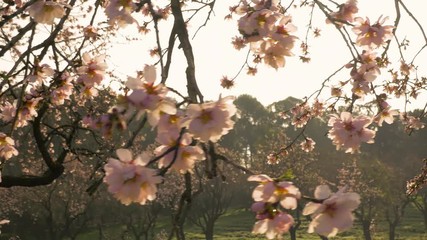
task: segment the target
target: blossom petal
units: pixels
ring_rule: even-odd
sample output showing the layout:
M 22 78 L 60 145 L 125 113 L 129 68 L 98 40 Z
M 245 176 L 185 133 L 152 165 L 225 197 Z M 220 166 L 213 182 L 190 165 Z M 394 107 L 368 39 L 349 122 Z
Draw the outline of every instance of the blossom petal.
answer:
M 128 162 L 132 161 L 132 152 L 130 150 L 126 149 L 118 149 L 117 148 L 116 153 L 119 159 L 123 162 Z
M 269 182 L 273 180 L 268 176 L 264 174 L 259 174 L 261 175 L 253 175 L 248 178 L 247 181 L 251 181 L 264 182 Z
M 314 195 L 316 199 L 320 199 L 320 200 L 328 198 L 332 193 L 328 185 L 318 185 L 315 190 Z

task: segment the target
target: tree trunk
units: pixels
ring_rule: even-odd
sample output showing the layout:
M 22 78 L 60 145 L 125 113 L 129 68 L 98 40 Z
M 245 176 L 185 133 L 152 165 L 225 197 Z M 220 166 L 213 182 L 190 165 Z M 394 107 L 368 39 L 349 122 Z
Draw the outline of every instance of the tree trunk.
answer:
M 177 236 L 177 240 L 185 240 L 185 235 L 183 226 L 179 225 L 181 226 L 178 226 L 176 234 Z
M 427 230 L 427 211 L 425 211 L 423 212 L 423 216 L 424 222 L 425 230 Z
M 389 240 L 395 240 L 395 232 L 397 224 L 389 224 Z
M 292 226 L 289 230 L 291 240 L 296 240 L 297 239 L 296 236 L 297 229 L 293 227 Z
M 205 236 L 206 240 L 213 240 L 214 238 L 213 239 L 214 233 L 214 222 L 209 221 L 206 225 L 206 227 Z
M 362 224 L 363 232 L 365 239 L 366 240 L 372 240 L 371 233 L 370 229 L 371 223 L 370 221 L 363 221 Z

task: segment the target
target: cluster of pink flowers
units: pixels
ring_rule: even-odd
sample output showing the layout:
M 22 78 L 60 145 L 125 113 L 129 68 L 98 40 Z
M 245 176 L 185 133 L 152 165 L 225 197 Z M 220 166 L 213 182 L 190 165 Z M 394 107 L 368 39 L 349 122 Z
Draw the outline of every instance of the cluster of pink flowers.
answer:
M 192 173 L 195 163 L 205 159 L 205 154 L 199 145 L 192 145 L 192 135 L 188 132 L 184 132 L 181 130 L 188 125 L 184 118 L 184 111 L 178 110 L 176 114 L 170 114 L 162 113 L 157 125 L 157 135 L 156 142 L 162 145 L 156 148 L 154 152 L 156 156 L 162 156 L 159 160 L 159 168 L 169 168 L 170 170 L 174 170 L 180 173 L 184 173 L 188 172 Z M 169 151 L 174 148 L 177 148 L 173 151 Z
M 366 116 L 358 116 L 353 118 L 351 113 L 347 112 L 341 112 L 340 116 L 336 115 L 332 115 L 328 122 L 328 126 L 332 127 L 329 131 L 328 136 L 336 146 L 337 150 L 342 148 L 346 150 L 346 152 L 354 153 L 359 152 L 361 142 L 374 143 L 375 131 L 367 128 L 371 123 L 372 119 Z
M 319 99 L 315 99 L 313 103 L 311 105 L 306 101 L 297 104 L 289 110 L 289 112 L 291 115 L 291 124 L 297 128 L 303 128 L 311 118 L 321 117 L 325 111 L 325 106 L 324 102 L 320 101 Z M 281 112 L 280 111 L 279 116 L 284 119 L 289 118 L 288 111 L 285 112 Z
M 111 137 L 114 129 L 122 130 L 127 128 L 127 124 L 126 122 L 127 118 L 125 109 L 118 107 L 113 107 L 107 113 L 100 116 L 96 118 L 93 118 L 89 115 L 83 118 L 82 123 L 83 125 L 91 128 L 100 131 L 103 136 L 107 137 Z
M 158 167 L 162 169 L 162 175 L 169 170 L 173 170 L 183 174 L 188 172 L 192 173 L 196 162 L 205 159 L 205 154 L 198 142 L 216 142 L 234 126 L 234 122 L 232 118 L 235 114 L 237 110 L 233 103 L 234 97 L 220 97 L 216 102 L 207 102 L 198 104 L 192 103 L 187 106 L 186 109 L 177 109 L 175 102 L 167 96 L 168 90 L 162 83 L 156 83 L 156 70 L 154 66 L 146 65 L 140 77 L 136 78 L 127 78 L 126 87 L 131 91 L 125 91 L 125 95 L 119 98 L 118 105 L 107 113 L 94 120 L 89 116 L 85 118 L 83 124 L 99 130 L 106 136 L 111 136 L 113 129 L 117 128 L 122 129 L 126 128 L 126 123 L 135 110 L 138 116 L 145 115 L 149 123 L 153 128 L 157 128 L 157 134 L 156 141 L 159 145 L 154 151 L 154 158 L 145 162 L 151 165 L 156 162 Z M 108 174 L 114 176 L 127 173 L 119 168 L 109 166 Z M 124 196 L 129 192 L 125 191 L 118 193 L 110 189 L 120 200 L 127 199 L 136 199 L 135 195 L 128 198 Z M 106 183 L 112 182 L 106 177 Z
M 40 65 L 36 65 L 32 74 L 27 77 L 27 80 L 31 83 L 36 84 L 34 85 L 39 85 L 43 84 L 47 85 L 49 80 L 54 74 L 55 73 L 53 69 L 47 64 L 44 64 Z
M 307 125 L 308 121 L 312 119 L 317 117 L 321 118 L 325 111 L 326 110 L 325 103 L 316 98 L 311 105 L 307 102 L 309 101 L 305 101 L 301 103 L 298 103 L 288 111 L 279 112 L 279 116 L 284 119 L 290 118 L 291 122 L 291 125 L 295 126 L 295 128 L 302 128 Z M 310 152 L 314 150 L 315 142 L 312 138 L 305 136 L 303 141 L 300 144 L 301 149 L 306 152 Z
M 159 117 L 156 123 L 157 129 L 157 136 L 156 141 L 161 145 L 154 150 L 154 153 L 158 162 L 158 167 L 162 169 L 174 170 L 180 173 L 192 172 L 196 162 L 205 159 L 205 154 L 200 146 L 192 144 L 194 138 L 204 141 L 215 141 L 228 132 L 235 123 L 230 119 L 236 112 L 235 106 L 229 101 L 233 98 L 221 98 L 216 102 L 200 104 L 189 104 L 186 115 L 180 111 L 175 114 L 169 114 L 160 110 Z M 142 165 L 139 157 L 135 160 L 130 160 L 129 151 L 121 149 L 117 154 L 121 162 L 111 158 L 105 167 L 106 173 L 105 182 L 110 186 L 109 191 L 113 193 L 119 200 L 126 204 L 133 202 L 138 202 L 145 205 L 146 200 L 153 200 L 155 197 L 154 185 L 146 182 L 142 183 L 138 174 L 133 173 L 129 175 L 129 171 L 140 171 L 150 175 L 149 180 L 155 180 L 151 172 L 145 165 L 152 162 L 145 157 Z M 86 120 L 86 123 L 104 131 L 110 131 L 114 128 L 112 119 L 113 113 L 104 115 L 98 121 Z M 137 184 L 149 184 L 150 188 L 138 188 Z M 125 117 L 121 120 L 125 121 L 126 118 L 125 109 L 119 115 Z M 155 102 L 161 102 L 162 98 L 158 98 Z M 283 198 L 284 204 L 290 200 Z M 137 166 L 144 166 L 143 170 L 135 170 L 142 168 Z M 138 94 L 148 94 L 143 91 Z M 131 191 L 137 189 L 137 194 Z M 158 108 L 160 104 L 155 104 Z M 125 127 L 124 123 L 121 127 Z
M 354 15 L 358 13 L 357 0 L 348 0 L 345 4 L 341 4 L 338 11 L 330 14 L 331 19 L 326 20 L 327 23 L 331 23 L 332 21 L 339 26 L 342 26 L 344 23 L 356 25 L 352 29 L 355 34 L 357 35 L 356 44 L 363 47 L 368 50 L 369 49 L 375 49 L 383 45 L 387 41 L 391 39 L 392 37 L 393 26 L 389 25 L 384 26 L 384 22 L 388 19 L 380 17 L 374 24 L 371 24 L 369 18 L 364 19 L 360 17 Z
M 241 1 L 240 5 L 231 8 L 231 12 L 242 16 L 238 21 L 238 27 L 243 38 L 237 37 L 233 40 L 236 49 L 240 49 L 249 42 L 250 44 L 250 48 L 256 57 L 254 61 L 258 63 L 261 59 L 266 64 L 276 69 L 285 66 L 285 56 L 291 56 L 293 55 L 291 51 L 294 46 L 294 42 L 298 38 L 290 33 L 297 31 L 296 28 L 292 23 L 291 17 L 283 14 L 278 1 L 258 1 L 252 0 L 250 4 L 246 1 Z
M 344 24 L 351 24 L 353 32 L 357 35 L 355 43 L 363 49 L 362 53 L 358 55 L 354 62 L 347 64 L 347 68 L 351 68 L 350 74 L 352 87 L 351 92 L 354 96 L 362 99 L 366 96 L 370 94 L 374 95 L 377 100 L 378 112 L 373 120 L 381 127 L 383 122 L 392 123 L 394 116 L 398 114 L 396 110 L 392 110 L 390 106 L 383 106 L 385 102 L 386 97 L 381 97 L 375 92 L 373 83 L 381 73 L 380 68 L 387 66 L 387 60 L 383 59 L 374 51 L 383 46 L 392 38 L 394 26 L 390 25 L 385 25 L 387 18 L 380 17 L 375 23 L 371 24 L 370 19 L 355 16 L 358 12 L 357 1 L 350 0 L 340 6 L 338 12 L 334 12 L 330 14 L 331 18 L 327 20 L 328 23 L 333 22 L 341 27 Z M 329 136 L 338 148 L 342 147 L 349 152 L 358 152 L 360 141 L 367 142 L 373 142 L 374 132 L 365 128 L 371 121 L 366 117 L 358 118 L 357 124 L 352 124 L 346 123 L 346 127 L 340 129 L 340 121 L 335 121 L 338 117 L 333 117 L 330 122 L 330 126 L 337 125 L 330 131 Z M 342 95 L 342 89 L 338 87 L 332 89 L 332 95 L 339 97 Z M 342 122 L 351 122 L 351 114 L 345 113 L 341 115 Z M 393 85 L 389 84 L 384 91 L 392 92 L 396 90 Z M 404 65 L 401 72 L 409 73 L 410 69 L 409 65 Z M 342 83 L 341 87 L 345 85 L 347 83 Z
M 1 111 L 0 116 L 1 119 L 6 122 L 10 122 L 15 121 L 15 127 L 22 127 L 27 126 L 28 122 L 38 115 L 37 111 L 37 107 L 38 103 L 41 99 L 40 97 L 35 97 L 29 94 L 23 97 L 23 99 L 18 110 L 17 107 L 18 102 L 16 99 L 13 104 L 6 102 L 0 108 Z
M 159 134 L 156 141 L 162 145 L 155 149 L 155 154 L 158 156 L 164 155 L 159 161 L 159 168 L 165 168 L 170 167 L 170 169 L 175 170 L 181 173 L 192 172 L 196 161 L 205 160 L 205 155 L 203 151 L 200 146 L 191 146 L 192 139 L 190 133 L 184 133 L 180 138 L 178 134 L 172 134 L 164 132 Z M 178 148 L 176 151 L 172 151 L 166 154 L 165 155 L 166 151 L 176 146 Z M 178 138 L 181 141 L 177 142 Z
M 294 223 L 293 217 L 288 213 L 276 210 L 271 203 L 261 202 L 256 202 L 252 205 L 251 210 L 257 214 L 256 217 L 257 221 L 254 225 L 252 232 L 254 234 L 265 234 L 268 239 L 273 239 L 277 238 L 281 239 L 282 234 L 287 233 Z
M 252 206 L 252 210 L 257 214 L 256 217 L 258 220 L 255 224 L 252 232 L 255 234 L 266 234 L 267 239 L 281 238 L 281 235 L 287 232 L 294 222 L 293 217 L 289 214 L 279 209 L 279 204 L 283 209 L 293 210 L 297 208 L 297 201 L 301 196 L 300 190 L 291 183 L 293 182 L 275 180 L 266 175 L 263 174 L 259 175 L 249 176 L 248 181 L 252 181 L 259 182 L 259 185 L 253 191 L 252 196 L 255 202 Z
M 79 84 L 83 87 L 82 94 L 88 97 L 97 96 L 97 91 L 95 87 L 101 84 L 105 77 L 105 71 L 107 68 L 105 61 L 105 55 L 101 55 L 93 57 L 88 53 L 83 53 L 82 58 L 82 66 L 78 67 L 77 70 L 78 77 L 77 82 Z
M 361 61 L 360 65 L 358 64 L 353 65 L 350 74 L 353 81 L 353 86 L 352 91 L 356 96 L 362 97 L 369 93 L 371 89 L 369 84 L 373 82 L 380 74 L 380 69 L 377 63 L 376 58 L 377 58 L 375 53 L 368 51 L 363 51 L 360 57 Z
M 403 115 L 400 115 L 400 119 L 405 126 L 406 130 L 408 131 L 417 130 L 421 129 L 425 127 L 425 123 L 423 123 L 419 117 L 416 117 L 405 114 L 401 114 Z
M 51 91 L 51 102 L 56 105 L 62 105 L 66 99 L 70 99 L 71 94 L 72 95 L 74 87 L 73 86 L 73 82 L 71 77 L 68 72 L 64 72 L 61 77 L 57 87 Z
M 176 109 L 174 101 L 166 97 L 168 90 L 166 86 L 162 83 L 156 84 L 156 71 L 155 66 L 151 65 L 145 65 L 142 78 L 135 78 L 129 77 L 126 86 L 133 91 L 127 96 L 127 102 L 138 110 L 140 115 L 147 112 L 148 119 L 150 124 L 154 127 L 156 126 L 160 118 L 161 113 L 166 113 L 172 115 L 176 113 Z
M 384 24 L 387 19 L 380 17 L 377 22 L 371 25 L 369 18 L 364 19 L 360 17 L 355 17 L 358 11 L 357 1 L 353 0 L 349 0 L 344 4 L 340 5 L 338 12 L 334 12 L 330 14 L 331 18 L 327 20 L 328 24 L 332 21 L 339 26 L 341 26 L 345 23 L 353 25 L 352 30 L 357 35 L 356 44 L 364 49 L 358 60 L 353 63 L 355 64 L 347 64 L 352 69 L 350 73 L 353 87 L 352 89 L 352 93 L 359 97 L 363 97 L 372 91 L 370 85 L 380 74 L 380 68 L 377 62 L 378 58 L 374 50 L 384 45 L 387 41 L 391 39 L 393 34 L 393 26 Z M 340 96 L 339 89 L 335 89 L 336 93 L 335 95 Z
M 252 206 L 252 211 L 256 212 L 256 219 L 258 220 L 255 224 L 252 232 L 255 234 L 266 234 L 267 239 L 282 239 L 282 235 L 288 232 L 294 223 L 294 219 L 286 210 L 296 210 L 298 202 L 302 197 L 299 189 L 290 182 L 272 179 L 266 175 L 265 174 L 249 176 L 248 181 L 260 182 L 251 195 L 255 201 Z M 352 213 L 360 203 L 360 198 L 357 193 L 345 192 L 345 187 L 336 193 L 332 193 L 330 189 L 327 185 L 321 185 L 316 188 L 314 195 L 315 199 L 307 198 L 309 201 L 303 209 L 303 215 L 312 215 L 312 220 L 309 226 L 308 233 L 314 232 L 320 235 L 328 237 L 333 237 L 339 232 L 345 231 L 351 227 L 354 219 Z

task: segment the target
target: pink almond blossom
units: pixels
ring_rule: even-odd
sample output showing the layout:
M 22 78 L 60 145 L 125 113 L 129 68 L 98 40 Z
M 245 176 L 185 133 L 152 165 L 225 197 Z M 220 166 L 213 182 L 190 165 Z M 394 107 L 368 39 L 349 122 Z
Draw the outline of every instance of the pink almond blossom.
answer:
M 171 114 L 171 115 L 176 114 L 176 108 L 175 103 L 172 99 L 165 97 L 168 92 L 168 88 L 162 83 L 156 84 L 156 70 L 155 66 L 151 65 L 145 65 L 143 73 L 143 79 L 129 77 L 127 83 L 126 81 L 126 86 L 132 90 L 132 91 L 127 97 L 128 102 L 138 110 L 141 114 L 147 112 L 148 114 L 148 119 L 151 126 L 155 127 L 160 119 L 162 113 Z
M 159 160 L 159 167 L 161 168 L 170 167 L 170 169 L 175 170 L 181 173 L 192 172 L 193 169 L 196 162 L 205 159 L 205 155 L 203 150 L 198 146 L 190 146 L 192 140 L 190 134 L 186 133 L 183 134 L 179 143 L 176 142 L 179 137 L 179 133 L 175 135 L 168 132 L 163 132 L 159 134 L 156 140 L 161 144 L 164 144 L 155 149 L 155 155 L 159 156 L 163 154 L 167 151 L 172 147 L 178 147 L 177 150 L 172 151 L 168 153 Z
M 402 122 L 405 126 L 406 130 L 410 131 L 413 130 L 417 130 L 421 129 L 425 127 L 425 125 L 421 120 L 419 117 L 410 116 L 405 114 L 401 114 L 400 117 L 400 118 Z
M 55 71 L 47 64 L 43 64 L 39 66 L 35 66 L 33 74 L 28 76 L 28 78 L 27 78 L 29 82 L 39 84 L 45 83 L 47 86 L 48 82 L 48 78 L 50 78 L 54 75 Z
M 84 100 L 85 98 L 90 99 L 90 98 L 98 96 L 98 90 L 94 87 L 85 86 L 81 91 L 81 96 L 82 96 Z
M 111 138 L 113 133 L 113 130 L 116 129 L 122 130 L 127 128 L 126 118 L 127 119 L 126 113 L 126 109 L 122 108 L 118 106 L 116 106 L 109 109 L 108 113 L 102 115 L 95 119 L 91 119 L 88 115 L 83 119 L 82 124 L 87 125 L 92 128 L 100 131 L 104 137 Z
M 14 146 L 15 144 L 14 140 L 2 132 L 0 132 L 0 158 L 3 158 L 7 160 L 13 157 L 18 155 L 18 151 L 16 150 Z
M 368 48 L 373 49 L 377 48 L 381 46 L 388 40 L 392 38 L 393 32 L 393 26 L 389 25 L 383 26 L 388 17 L 382 19 L 382 15 L 377 21 L 377 22 L 371 25 L 369 18 L 364 19 L 360 17 L 355 18 L 356 25 L 353 29 L 353 33 L 357 34 L 356 44 L 360 46 Z
M 237 109 L 233 103 L 234 97 L 227 97 L 221 98 L 216 102 L 211 102 L 200 104 L 190 104 L 187 109 L 188 130 L 195 138 L 205 142 L 209 141 L 216 142 L 231 129 L 234 127 L 234 121 L 230 118 L 236 113 Z
M 177 110 L 176 114 L 169 114 L 162 112 L 159 119 L 157 127 L 157 134 L 161 133 L 168 132 L 176 136 L 181 130 L 181 129 L 184 125 L 184 114 L 181 110 Z
M 48 24 L 50 25 L 54 24 L 54 19 L 64 17 L 65 13 L 64 5 L 60 3 L 52 1 L 38 0 L 28 8 L 29 15 L 33 18 L 35 22 L 44 24 Z
M 342 112 L 340 116 L 334 115 L 329 119 L 328 126 L 333 127 L 328 131 L 328 136 L 336 146 L 337 150 L 341 149 L 341 148 L 346 150 L 346 152 L 355 153 L 359 151 L 360 146 L 361 142 L 374 143 L 375 131 L 367 128 L 372 122 L 371 118 L 364 116 L 360 116 L 353 118 L 350 112 Z
M 277 20 L 278 14 L 270 10 L 266 9 L 262 9 L 262 10 L 251 12 L 242 17 L 238 21 L 238 28 L 240 32 L 248 41 L 253 42 L 260 40 L 264 37 L 267 36 L 271 29 L 274 25 Z
M 382 123 L 385 122 L 388 124 L 392 124 L 394 120 L 394 116 L 398 116 L 399 114 L 400 113 L 396 110 L 391 110 L 389 106 L 388 108 L 382 110 L 375 118 L 375 122 L 377 122 L 378 126 L 382 126 Z
M 11 122 L 14 118 L 16 114 L 16 110 L 17 110 L 15 106 L 17 101 L 14 101 L 14 104 L 12 104 L 8 102 L 4 102 L 4 104 L 2 105 L 0 105 L 0 119 L 5 122 Z
M 269 32 L 271 38 L 277 41 L 281 44 L 286 48 L 288 49 L 292 49 L 297 38 L 296 36 L 292 35 L 291 34 L 291 33 L 296 32 L 297 28 L 293 23 L 292 25 L 292 20 L 291 16 L 281 16 L 279 19 Z
M 306 152 L 310 152 L 314 150 L 314 145 L 316 144 L 314 140 L 308 137 L 303 141 L 302 141 L 300 145 L 302 150 Z
M 156 184 L 162 183 L 162 177 L 157 175 L 157 171 L 146 167 L 145 166 L 149 160 L 148 155 L 137 155 L 134 159 L 131 151 L 127 149 L 118 149 L 116 152 L 119 159 L 110 158 L 104 167 L 106 174 L 104 181 L 108 186 L 108 191 L 112 193 L 116 198 L 126 205 L 128 205 L 133 202 L 144 204 L 148 201 L 152 201 L 156 198 L 157 188 Z
M 105 70 L 107 69 L 107 66 L 105 62 L 105 55 L 101 55 L 94 57 L 92 57 L 89 53 L 85 52 L 87 53 L 83 53 L 82 58 L 83 65 L 81 67 L 77 68 L 77 72 L 79 75 L 77 82 L 82 84 L 83 86 L 91 88 L 100 84 L 104 78 L 105 74 Z
M 83 30 L 84 37 L 88 39 L 97 40 L 95 39 L 99 36 L 98 32 L 98 29 L 91 25 L 87 25 L 89 26 L 86 26 Z
M 250 43 L 250 49 L 256 56 L 254 62 L 259 62 L 263 60 L 265 64 L 277 69 L 285 66 L 285 56 L 293 56 L 291 51 L 297 38 L 297 37 L 291 34 L 296 31 L 296 26 L 292 24 L 292 20 L 290 16 L 286 16 L 282 13 L 282 9 L 279 5 L 279 1 L 252 1 L 252 3 L 247 3 L 246 1 L 242 1 L 239 6 L 236 6 L 231 9 L 232 13 L 243 15 L 238 21 L 238 29 L 243 38 L 236 37 L 233 43 L 236 48 L 240 49 L 248 43 Z
M 314 195 L 319 202 L 308 202 L 303 211 L 303 215 L 311 215 L 312 220 L 309 226 L 308 232 L 311 233 L 315 232 L 320 235 L 328 237 L 333 237 L 338 233 L 346 230 L 352 227 L 354 218 L 352 212 L 360 205 L 360 197 L 357 193 L 351 192 L 345 192 L 345 188 L 339 189 L 341 190 L 333 194 L 328 185 L 321 185 L 316 187 Z
M 22 4 L 23 6 L 22 0 L 14 0 L 14 2 L 18 8 L 22 7 Z
M 287 209 L 296 209 L 297 205 L 297 199 L 300 199 L 301 194 L 298 188 L 294 186 L 292 182 L 284 181 L 276 181 L 264 174 L 258 175 L 253 175 L 248 178 L 248 181 L 255 181 L 260 183 L 254 190 L 252 194 L 254 201 L 263 202 L 267 202 L 271 203 L 280 202 L 281 206 Z
M 282 239 L 282 234 L 287 233 L 291 227 L 294 223 L 294 220 L 292 216 L 286 213 L 273 208 L 269 203 L 260 202 L 256 202 L 251 206 L 252 211 L 256 212 L 257 216 L 255 217 L 259 220 L 255 224 L 252 231 L 253 234 L 266 234 L 267 239 Z
M 25 100 L 22 103 L 18 111 L 18 116 L 15 124 L 17 128 L 18 127 L 22 127 L 27 125 L 29 120 L 31 120 L 38 115 L 36 108 L 41 98 L 35 98 L 31 96 L 27 96 Z
M 135 3 L 131 0 L 109 0 L 108 4 L 105 9 L 106 14 L 109 19 L 109 23 L 112 25 L 116 23 L 117 23 L 119 27 L 124 27 L 129 24 L 135 23 L 135 19 L 131 16 L 131 14 L 137 7 Z
M 66 99 L 70 99 L 70 97 L 73 92 L 73 88 L 72 79 L 68 73 L 67 72 L 62 75 L 59 83 L 57 88 L 53 89 L 51 93 L 51 102 L 56 105 L 62 105 Z
M 293 47 L 293 42 L 292 38 L 289 38 L 290 41 L 285 44 L 283 44 L 274 40 L 270 39 L 263 41 L 259 41 L 251 44 L 251 50 L 255 53 L 260 55 L 264 62 L 266 64 L 276 69 L 284 67 L 286 62 L 285 56 L 293 56 L 293 53 L 291 51 Z
M 341 4 L 338 11 L 336 12 L 331 13 L 330 15 L 333 19 L 334 20 L 340 20 L 335 22 L 338 26 L 342 26 L 344 21 L 349 23 L 353 22 L 355 14 L 358 13 L 357 1 L 355 0 L 348 0 L 345 4 Z M 326 23 L 330 23 L 332 22 L 328 19 L 327 18 Z

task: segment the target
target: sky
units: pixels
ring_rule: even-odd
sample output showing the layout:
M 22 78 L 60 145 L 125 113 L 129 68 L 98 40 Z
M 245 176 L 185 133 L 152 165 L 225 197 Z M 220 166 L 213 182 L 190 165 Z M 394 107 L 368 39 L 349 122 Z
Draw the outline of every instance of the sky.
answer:
M 192 41 L 196 64 L 196 76 L 202 93 L 206 100 L 216 100 L 221 93 L 222 96 L 248 94 L 253 96 L 264 105 L 268 105 L 276 101 L 282 100 L 290 96 L 301 98 L 308 96 L 318 89 L 323 81 L 351 58 L 340 36 L 333 26 L 325 24 L 325 18 L 319 10 L 314 12 L 313 26 L 321 28 L 321 37 L 309 39 L 311 63 L 303 63 L 298 59 L 300 41 L 295 44 L 295 56 L 286 58 L 286 66 L 282 69 L 277 70 L 267 67 L 260 67 L 256 76 L 247 76 L 245 68 L 236 79 L 236 86 L 230 90 L 226 90 L 220 87 L 220 80 L 223 76 L 234 77 L 245 62 L 247 50 L 236 51 L 231 44 L 232 37 L 238 35 L 236 17 L 231 22 L 223 19 L 229 13 L 228 7 L 233 1 L 217 1 L 215 8 L 215 13 L 208 22 L 206 26 L 200 29 Z M 117 44 L 109 53 L 114 72 L 134 76 L 136 69 L 141 70 L 144 64 L 153 64 L 158 59 L 148 57 L 148 50 L 155 46 L 153 33 L 139 41 Z M 376 21 L 381 15 L 391 17 L 386 23 L 393 26 L 395 13 L 393 1 L 381 1 L 359 0 L 359 16 L 368 16 L 372 21 Z M 402 12 L 402 19 L 397 33 L 401 40 L 406 36 L 410 41 L 411 47 L 406 52 L 412 57 L 415 53 L 413 49 L 422 45 L 421 33 L 415 24 L 406 13 Z M 185 91 L 185 60 L 181 50 L 175 50 L 171 71 L 167 84 L 180 91 Z M 308 9 L 293 11 L 293 22 L 298 28 L 297 35 L 302 39 L 304 38 L 308 21 Z M 421 23 L 427 27 L 427 18 L 424 14 L 423 9 L 427 9 L 427 1 L 407 0 L 405 3 Z M 205 14 L 201 14 L 200 19 L 192 22 L 188 28 L 191 37 L 204 21 Z M 167 47 L 166 43 L 169 36 L 169 25 L 163 23 L 160 30 L 163 41 L 163 47 Z M 349 75 L 348 71 L 343 71 L 341 75 L 337 75 L 332 81 L 348 80 Z M 427 94 L 420 96 L 414 107 L 423 107 L 427 99 Z M 427 49 L 426 48 L 417 59 L 418 64 L 427 62 Z M 130 33 L 135 29 L 127 26 L 126 30 Z M 403 99 L 395 101 L 402 106 Z M 426 69 L 419 72 L 426 74 Z

